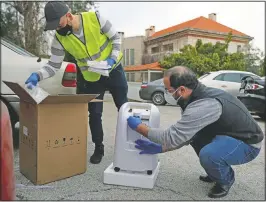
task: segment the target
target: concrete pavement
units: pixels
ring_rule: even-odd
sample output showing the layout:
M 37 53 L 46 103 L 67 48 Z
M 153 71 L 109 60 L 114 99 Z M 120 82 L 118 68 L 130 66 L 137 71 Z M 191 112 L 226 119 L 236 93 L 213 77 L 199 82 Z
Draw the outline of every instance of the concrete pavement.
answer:
M 207 194 L 212 185 L 199 181 L 198 178 L 200 174 L 204 174 L 204 170 L 200 165 L 197 157 L 191 146 L 187 146 L 180 149 L 159 155 L 161 165 L 159 174 L 155 186 L 153 190 L 103 184 L 103 172 L 112 162 L 115 139 L 115 135 L 117 111 L 113 102 L 105 102 L 104 107 L 103 122 L 105 135 L 104 139 L 105 149 L 105 155 L 101 164 L 95 165 L 88 163 L 88 169 L 86 173 L 63 180 L 47 184 L 43 186 L 35 186 L 19 172 L 19 166 L 18 151 L 15 152 L 15 169 L 17 189 L 16 192 L 17 200 L 116 200 L 209 200 L 214 200 L 207 197 Z M 229 195 L 219 200 L 265 200 L 265 149 L 264 145 L 259 155 L 255 160 L 248 164 L 234 167 L 236 175 L 236 181 L 230 191 Z M 178 107 L 167 106 L 158 107 L 161 113 L 161 127 L 166 128 L 180 118 L 180 111 Z M 89 143 L 88 158 L 92 155 L 94 148 L 89 134 Z M 264 132 L 265 128 L 264 122 L 258 121 Z

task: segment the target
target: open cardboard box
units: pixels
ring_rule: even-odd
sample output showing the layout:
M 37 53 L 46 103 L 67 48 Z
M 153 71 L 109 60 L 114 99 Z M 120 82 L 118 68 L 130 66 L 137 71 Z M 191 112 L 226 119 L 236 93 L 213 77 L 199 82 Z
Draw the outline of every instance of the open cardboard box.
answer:
M 102 100 L 94 99 L 99 95 L 95 94 L 55 95 L 49 95 L 38 104 L 35 101 L 29 93 L 21 86 L 17 83 L 4 81 L 4 83 L 20 97 L 20 115 L 19 119 L 20 123 L 20 130 L 19 134 L 20 142 L 19 154 L 20 172 L 32 182 L 39 185 L 66 178 L 86 172 L 87 166 L 87 146 L 88 124 L 88 102 L 97 102 Z

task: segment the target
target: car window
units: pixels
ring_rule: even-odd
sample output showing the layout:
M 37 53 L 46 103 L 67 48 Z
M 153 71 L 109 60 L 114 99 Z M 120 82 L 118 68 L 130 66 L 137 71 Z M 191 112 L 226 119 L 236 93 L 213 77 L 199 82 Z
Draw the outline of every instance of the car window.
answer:
M 209 73 L 207 73 L 203 75 L 198 78 L 198 79 L 202 79 L 211 74 Z
M 225 81 L 232 82 L 241 83 L 241 74 L 239 73 L 225 73 L 223 79 Z
M 151 83 L 155 84 L 159 85 L 163 83 L 163 79 L 158 79 L 160 80 L 156 80 Z
M 243 73 L 241 75 L 241 79 L 246 76 L 250 76 L 255 79 L 260 79 L 261 77 L 251 74 L 247 74 Z
M 197 79 L 202 79 L 206 77 L 212 73 L 207 73 L 205 74 L 204 74 Z
M 21 55 L 26 56 L 32 57 L 36 57 L 36 56 L 22 48 L 9 41 L 5 39 L 1 39 L 1 45 L 3 45 L 13 51 Z
M 223 81 L 224 74 L 221 74 L 217 76 L 213 79 L 215 80 L 218 80 Z

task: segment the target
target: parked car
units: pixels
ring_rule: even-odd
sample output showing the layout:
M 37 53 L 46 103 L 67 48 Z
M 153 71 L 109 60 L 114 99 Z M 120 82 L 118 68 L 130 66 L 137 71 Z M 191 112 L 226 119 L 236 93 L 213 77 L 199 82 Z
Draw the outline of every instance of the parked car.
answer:
M 31 53 L 20 47 L 14 44 L 7 39 L 1 38 L 1 93 L 0 100 L 4 102 L 8 108 L 11 119 L 11 123 L 13 131 L 14 146 L 18 147 L 18 142 L 17 127 L 14 126 L 19 126 L 19 97 L 2 81 L 10 81 L 19 83 L 23 85 L 32 72 L 39 70 L 41 66 L 47 63 L 48 59 L 39 58 Z M 49 93 L 54 95 L 59 94 L 76 94 L 76 65 L 71 63 L 63 62 L 60 70 L 52 77 L 44 80 L 39 83 L 40 87 Z
M 264 119 L 265 119 L 265 105 L 266 101 L 265 92 L 265 77 L 260 78 L 249 76 L 245 76 L 242 80 L 241 86 L 239 90 L 240 92 L 238 96 L 237 96 L 240 101 L 246 106 L 251 113 L 254 113 Z
M 148 83 L 143 83 L 140 88 L 139 93 L 140 98 L 144 100 L 151 101 L 156 105 L 164 105 L 167 103 L 164 96 L 165 89 L 163 81 L 163 79 L 159 79 Z
M 0 132 L 0 172 L 0 184 L 1 182 L 0 191 L 0 200 L 3 201 L 11 201 L 15 200 L 15 184 L 14 163 L 14 156 L 12 136 L 12 131 L 9 113 L 7 106 L 0 100 L 1 115 L 0 120 L 1 123 L 0 128 L 1 128 Z
M 199 81 L 205 85 L 209 87 L 219 88 L 220 89 L 224 90 L 237 97 L 237 96 L 239 93 L 239 89 L 241 85 L 241 79 L 246 76 L 254 76 L 254 78 L 260 78 L 259 76 L 253 73 L 244 71 L 225 70 L 221 70 L 221 71 L 210 72 L 205 74 L 199 78 Z

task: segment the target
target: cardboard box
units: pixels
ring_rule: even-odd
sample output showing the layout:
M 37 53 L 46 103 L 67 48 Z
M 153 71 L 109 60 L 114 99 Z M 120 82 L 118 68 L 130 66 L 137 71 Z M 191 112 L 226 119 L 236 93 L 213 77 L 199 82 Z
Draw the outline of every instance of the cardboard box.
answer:
M 38 104 L 34 100 L 23 87 L 16 83 L 10 82 L 5 82 L 20 98 L 20 145 L 19 152 L 20 172 L 32 182 L 39 185 L 66 178 L 86 172 L 87 166 L 87 146 L 88 124 L 88 102 L 94 102 L 97 95 L 60 95 L 52 96 L 50 95 Z

